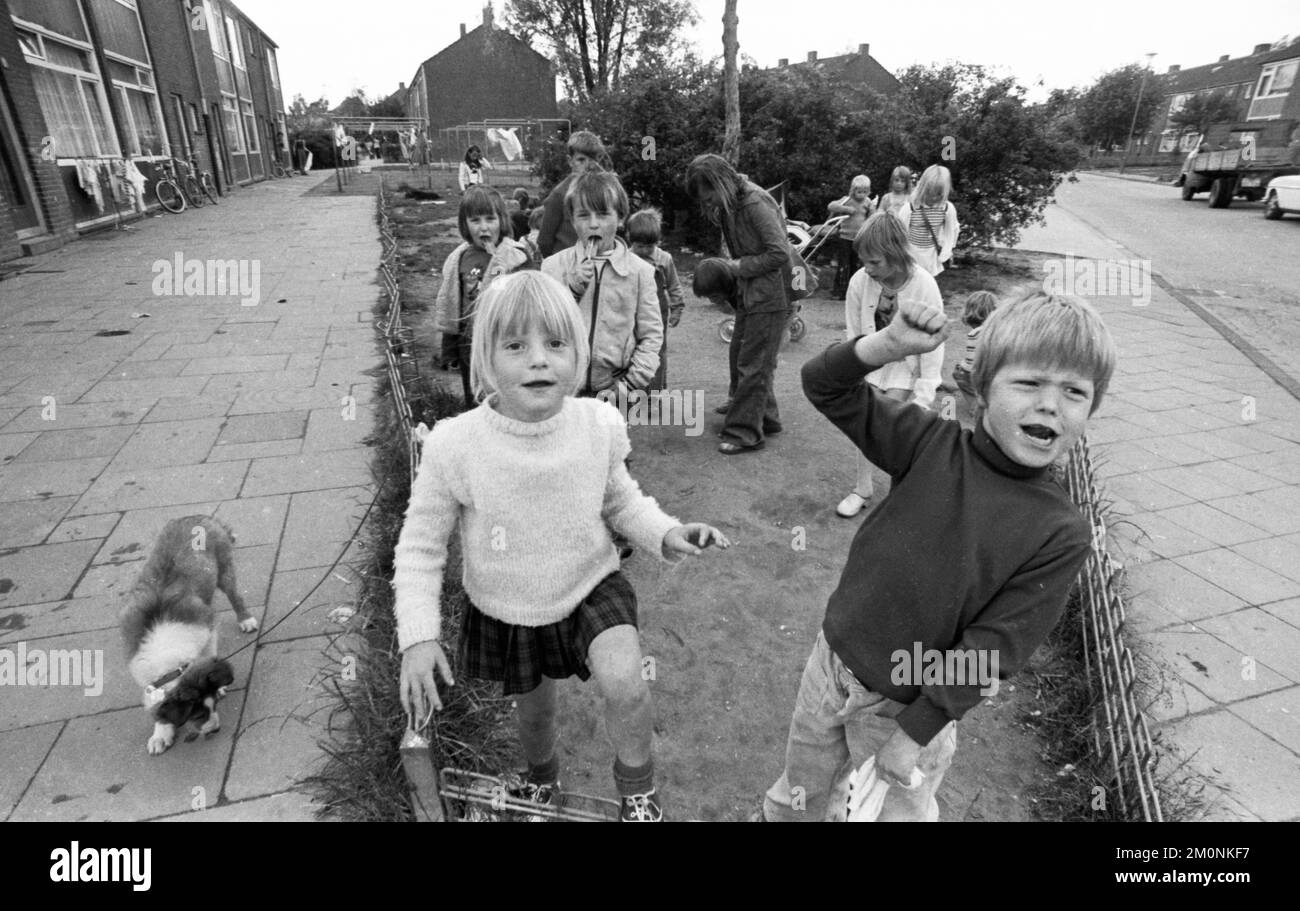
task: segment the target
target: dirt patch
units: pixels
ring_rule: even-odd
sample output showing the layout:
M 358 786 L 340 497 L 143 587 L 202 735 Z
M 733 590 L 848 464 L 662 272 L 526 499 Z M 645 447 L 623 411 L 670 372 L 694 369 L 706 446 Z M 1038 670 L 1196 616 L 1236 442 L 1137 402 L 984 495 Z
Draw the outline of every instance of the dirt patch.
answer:
M 652 662 L 658 780 L 668 814 L 677 819 L 733 820 L 746 818 L 781 771 L 786 734 L 799 678 L 859 521 L 837 518 L 833 507 L 852 485 L 855 455 L 847 441 L 806 402 L 798 386 L 802 362 L 844 336 L 844 304 L 820 296 L 804 301 L 805 339 L 784 347 L 775 382 L 785 430 L 762 452 L 728 459 L 715 451 L 722 418 L 711 412 L 727 392 L 726 346 L 716 332 L 725 311 L 688 293 L 698 254 L 676 254 L 688 305 L 680 325 L 668 334 L 669 387 L 703 394 L 704 420 L 702 427 L 632 427 L 633 475 L 669 514 L 721 526 L 737 545 L 672 568 L 641 552 L 624 565 L 637 593 L 643 652 Z M 1040 762 L 1041 745 L 1024 722 L 1037 707 L 1032 676 L 1025 673 L 961 723 L 957 756 L 939 795 L 943 820 L 1025 820 L 1034 818 L 1026 796 L 1035 787 L 1050 787 L 1056 771 Z M 612 795 L 612 756 L 595 687 L 572 680 L 562 683 L 561 760 L 565 788 L 606 796 Z M 427 273 L 429 264 L 439 267 L 458 238 L 447 237 L 447 222 L 454 224 L 454 194 L 440 213 L 395 196 L 393 216 L 402 244 L 404 298 L 408 306 L 431 305 L 438 281 Z M 944 273 L 940 280 L 950 315 L 959 316 L 963 295 L 983 287 L 1005 295 L 1042 277 L 1038 256 L 1003 252 L 998 259 L 980 258 Z M 945 379 L 963 350 L 959 334 L 947 347 Z M 449 388 L 459 388 L 459 375 L 441 373 Z M 888 477 L 877 473 L 877 491 L 888 490 Z

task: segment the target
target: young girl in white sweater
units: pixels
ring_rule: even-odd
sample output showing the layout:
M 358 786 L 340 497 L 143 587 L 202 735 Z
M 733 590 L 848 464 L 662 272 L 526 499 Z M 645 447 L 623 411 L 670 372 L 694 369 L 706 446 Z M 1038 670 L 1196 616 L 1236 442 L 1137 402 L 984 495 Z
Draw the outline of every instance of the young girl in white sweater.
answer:
M 845 310 L 848 339 L 872 334 L 888 325 L 900 303 L 910 301 L 943 310 L 943 302 L 935 279 L 914 261 L 908 250 L 908 239 L 900 222 L 892 214 L 880 212 L 870 218 L 855 241 L 863 267 L 850 280 Z M 944 347 L 941 343 L 934 351 L 889 364 L 867 375 L 866 381 L 894 399 L 905 401 L 911 396 L 914 402 L 927 408 L 931 405 L 941 381 Z M 837 514 L 846 518 L 856 516 L 873 496 L 872 465 L 859 451 L 856 458 L 856 481 L 854 489 L 837 506 Z
M 474 410 L 438 423 L 427 438 L 395 555 L 396 620 L 403 657 L 400 692 L 411 717 L 422 720 L 441 706 L 433 670 L 449 685 L 454 682 L 440 640 L 440 597 L 450 531 L 459 524 L 467 605 L 459 641 L 459 672 L 502 682 L 505 695 L 515 697 L 520 737 L 528 767 L 521 797 L 546 803 L 559 799 L 555 679 L 594 677 L 604 698 L 607 725 L 616 753 L 614 772 L 625 821 L 659 821 L 662 817 L 653 781 L 651 698 L 642 673 L 635 594 L 621 573 L 610 525 L 641 549 L 671 560 L 730 544 L 717 529 L 705 524 L 680 524 L 640 490 L 623 464 L 631 449 L 624 420 L 612 405 L 598 399 L 574 397 L 590 358 L 582 318 L 569 290 L 542 272 L 520 272 L 495 281 L 480 301 L 472 349 L 472 382 L 484 401 Z

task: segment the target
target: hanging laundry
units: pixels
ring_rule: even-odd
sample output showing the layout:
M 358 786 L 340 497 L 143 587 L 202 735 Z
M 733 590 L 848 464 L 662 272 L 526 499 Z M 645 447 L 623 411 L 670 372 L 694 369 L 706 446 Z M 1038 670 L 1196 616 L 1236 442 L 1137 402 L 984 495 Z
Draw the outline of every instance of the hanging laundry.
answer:
M 104 198 L 100 178 L 98 161 L 81 158 L 76 160 L 76 169 L 79 186 L 86 195 L 92 199 L 99 213 L 104 213 Z
M 142 212 L 146 211 L 144 192 L 147 180 L 131 159 L 125 159 L 121 164 L 122 176 L 134 188 L 134 204 L 136 212 Z

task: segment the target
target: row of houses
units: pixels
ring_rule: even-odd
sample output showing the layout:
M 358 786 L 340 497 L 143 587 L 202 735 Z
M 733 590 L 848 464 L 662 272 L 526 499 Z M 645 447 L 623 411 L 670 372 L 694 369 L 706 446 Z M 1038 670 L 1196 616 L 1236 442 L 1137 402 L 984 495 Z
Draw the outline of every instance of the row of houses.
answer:
M 212 175 L 221 193 L 268 176 L 272 159 L 287 160 L 287 138 L 275 43 L 229 0 L 0 0 L 0 262 L 49 250 L 117 217 L 118 204 L 128 201 L 112 172 L 123 173 L 125 161 L 152 185 L 167 159 L 193 160 Z
M 1300 39 L 1256 44 L 1250 54 L 1235 58 L 1224 54 L 1216 62 L 1185 69 L 1173 64 L 1162 77 L 1165 99 L 1142 141 L 1142 147 L 1160 153 L 1183 154 L 1194 149 L 1203 141 L 1213 146 L 1252 141 L 1260 148 L 1287 146 L 1300 122 Z M 1194 97 L 1216 95 L 1227 101 L 1231 115 L 1201 130 L 1194 127 L 1177 125 L 1170 120 L 1183 111 Z

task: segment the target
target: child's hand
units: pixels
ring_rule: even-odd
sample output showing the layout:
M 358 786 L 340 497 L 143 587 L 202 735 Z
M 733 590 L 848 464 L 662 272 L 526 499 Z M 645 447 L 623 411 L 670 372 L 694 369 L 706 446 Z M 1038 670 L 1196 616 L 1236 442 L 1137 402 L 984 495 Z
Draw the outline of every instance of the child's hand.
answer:
M 949 333 L 948 320 L 942 308 L 935 308 L 916 301 L 900 300 L 897 305 L 891 322 L 885 331 L 891 343 L 905 356 L 926 353 L 937 349 L 946 339 Z
M 434 672 L 436 667 L 448 687 L 454 685 L 447 658 L 440 644 L 434 639 L 412 645 L 403 654 L 399 689 L 401 701 L 407 713 L 410 727 L 418 732 L 426 725 L 433 712 L 443 708 L 438 692 Z
M 592 259 L 583 258 L 578 264 L 574 273 L 570 277 L 570 287 L 577 294 L 582 294 L 595 277 L 595 265 Z
M 730 541 L 717 529 L 704 523 L 690 523 L 674 527 L 664 537 L 662 548 L 666 557 L 674 553 L 689 555 L 698 555 L 712 543 L 723 549 L 730 547 Z
M 892 786 L 913 787 L 912 774 L 917 764 L 922 747 L 913 740 L 899 727 L 876 755 L 876 768 L 881 777 Z

